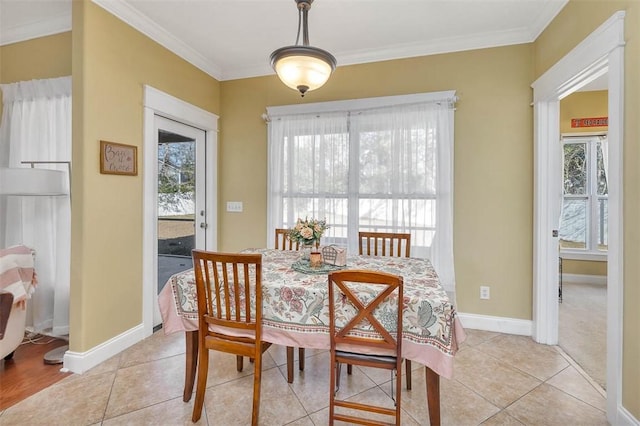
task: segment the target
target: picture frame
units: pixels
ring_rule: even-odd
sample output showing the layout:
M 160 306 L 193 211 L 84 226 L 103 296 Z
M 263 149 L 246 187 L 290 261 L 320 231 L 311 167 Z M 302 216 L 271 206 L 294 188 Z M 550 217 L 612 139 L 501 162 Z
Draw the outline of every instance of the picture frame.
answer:
M 100 173 L 103 174 L 129 175 L 134 176 L 138 174 L 137 169 L 137 148 L 136 146 L 100 140 Z

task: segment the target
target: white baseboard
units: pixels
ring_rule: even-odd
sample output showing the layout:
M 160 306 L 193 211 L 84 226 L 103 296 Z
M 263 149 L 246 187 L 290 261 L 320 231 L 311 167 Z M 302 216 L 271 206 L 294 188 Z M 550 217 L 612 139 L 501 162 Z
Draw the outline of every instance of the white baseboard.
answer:
M 82 353 L 78 352 L 67 351 L 64 356 L 63 370 L 79 374 L 83 373 L 103 362 L 124 350 L 144 339 L 144 326 L 141 324 L 133 328 L 122 333 L 107 341 L 102 343 L 87 351 Z
M 532 336 L 532 321 L 512 318 L 489 316 L 476 314 L 458 313 L 458 316 L 461 321 L 464 328 L 488 331 L 517 335 Z
M 569 274 L 563 273 L 562 276 L 563 282 L 568 282 L 582 284 L 589 284 L 607 286 L 607 276 L 595 275 L 573 274 Z
M 636 426 L 640 425 L 640 421 L 633 416 L 630 412 L 623 407 L 618 407 L 617 418 L 614 424 L 622 426 Z

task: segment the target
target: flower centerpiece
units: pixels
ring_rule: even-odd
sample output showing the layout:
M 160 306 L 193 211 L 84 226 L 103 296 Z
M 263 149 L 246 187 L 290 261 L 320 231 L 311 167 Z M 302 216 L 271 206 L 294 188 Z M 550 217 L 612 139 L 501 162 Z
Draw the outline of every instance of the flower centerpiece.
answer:
M 303 252 L 303 257 L 307 257 L 309 253 L 304 252 L 305 248 L 309 252 L 318 244 L 325 230 L 329 228 L 325 220 L 310 219 L 306 218 L 303 221 L 300 217 L 297 221 L 295 226 L 289 232 L 289 238 L 293 241 L 297 242 L 302 246 Z

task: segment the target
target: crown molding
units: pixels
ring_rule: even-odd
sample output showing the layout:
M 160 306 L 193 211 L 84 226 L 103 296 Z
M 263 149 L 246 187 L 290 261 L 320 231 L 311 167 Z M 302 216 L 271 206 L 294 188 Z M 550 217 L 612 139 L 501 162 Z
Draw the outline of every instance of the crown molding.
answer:
M 569 0 L 544 3 L 545 10 L 531 27 L 499 32 L 494 32 L 463 37 L 444 38 L 423 43 L 414 43 L 395 45 L 382 49 L 376 48 L 352 51 L 334 52 L 340 66 L 375 62 L 495 47 L 533 42 L 562 9 Z M 124 0 L 91 0 L 96 4 L 180 57 L 219 81 L 256 77 L 275 74 L 267 62 L 263 61 L 225 69 L 205 57 L 147 17 Z M 27 24 L 5 29 L 0 33 L 0 46 L 69 31 L 72 29 L 71 11 Z
M 48 17 L 42 20 L 26 24 L 8 28 L 4 28 L 0 33 L 0 46 L 29 40 L 37 38 L 56 34 L 71 31 L 72 25 L 72 19 L 71 10 L 70 12 Z
M 212 62 L 180 40 L 168 32 L 160 26 L 123 0 L 92 0 L 92 2 L 99 6 L 150 38 L 156 42 L 214 78 L 220 80 L 222 72 L 220 66 Z
M 395 45 L 384 48 L 377 48 L 340 52 L 332 52 L 337 59 L 338 66 L 352 65 L 431 55 L 505 46 L 532 42 L 529 31 L 525 28 L 508 31 L 493 32 L 469 36 L 445 38 L 431 41 L 427 43 L 412 43 Z M 221 81 L 234 79 L 247 78 L 275 74 L 265 61 L 261 64 L 225 69 L 221 77 Z

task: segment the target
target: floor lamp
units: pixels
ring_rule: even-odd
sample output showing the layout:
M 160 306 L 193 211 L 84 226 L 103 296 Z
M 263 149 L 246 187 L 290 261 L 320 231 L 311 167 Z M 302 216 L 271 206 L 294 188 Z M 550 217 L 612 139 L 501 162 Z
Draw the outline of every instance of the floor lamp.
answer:
M 69 161 L 23 161 L 22 164 L 27 164 L 32 167 L 26 168 L 0 168 L 0 195 L 24 197 L 41 196 L 55 197 L 66 196 L 70 197 L 71 177 L 71 165 Z M 58 364 L 63 362 L 64 353 L 68 350 L 68 345 L 51 350 L 44 355 L 44 362 L 48 364 Z M 67 172 L 59 170 L 35 168 L 39 164 L 64 164 L 67 168 Z

